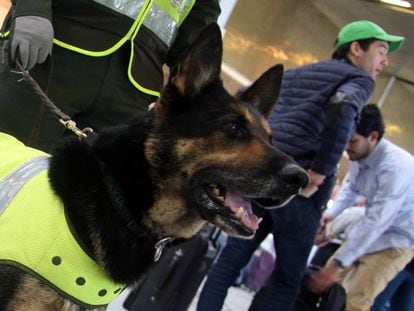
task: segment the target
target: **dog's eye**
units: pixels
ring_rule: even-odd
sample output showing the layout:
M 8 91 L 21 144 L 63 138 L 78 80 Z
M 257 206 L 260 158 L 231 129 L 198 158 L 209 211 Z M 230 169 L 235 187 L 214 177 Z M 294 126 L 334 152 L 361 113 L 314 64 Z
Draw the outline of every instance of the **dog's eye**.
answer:
M 225 124 L 223 128 L 224 132 L 231 135 L 237 134 L 237 133 L 240 129 L 239 125 L 235 122 L 230 122 L 226 124 Z

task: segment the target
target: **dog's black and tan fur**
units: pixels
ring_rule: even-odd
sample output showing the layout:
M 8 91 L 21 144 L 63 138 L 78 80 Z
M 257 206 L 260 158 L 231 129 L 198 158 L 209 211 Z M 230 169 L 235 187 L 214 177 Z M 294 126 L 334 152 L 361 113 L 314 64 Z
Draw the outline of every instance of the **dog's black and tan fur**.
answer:
M 198 232 L 207 220 L 231 235 L 245 237 L 253 236 L 259 220 L 251 214 L 248 201 L 255 199 L 264 207 L 281 205 L 307 184 L 307 175 L 292 160 L 269 144 L 270 130 L 266 121 L 278 96 L 283 69 L 279 66 L 272 67 L 236 99 L 224 90 L 220 76 L 222 49 L 221 35 L 217 25 L 212 25 L 205 30 L 164 89 L 160 100 L 152 111 L 142 118 L 137 118 L 127 125 L 105 130 L 91 143 L 70 140 L 57 150 L 51 161 L 49 176 L 53 188 L 64 203 L 68 220 L 82 243 L 110 278 L 119 283 L 130 285 L 137 281 L 154 262 L 154 244 L 164 237 L 189 238 Z M 28 274 L 11 266 L 0 265 L 0 311 L 52 310 L 81 310 L 76 305 Z M 245 208 L 242 215 L 236 215 L 237 206 L 226 206 L 228 200 Z

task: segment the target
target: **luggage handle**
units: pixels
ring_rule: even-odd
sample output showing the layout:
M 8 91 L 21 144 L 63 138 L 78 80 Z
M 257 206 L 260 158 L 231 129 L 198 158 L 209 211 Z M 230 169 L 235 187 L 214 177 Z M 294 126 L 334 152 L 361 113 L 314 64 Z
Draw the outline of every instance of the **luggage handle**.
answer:
M 221 234 L 222 230 L 216 227 L 214 227 L 209 236 L 209 239 L 214 243 L 216 243 Z

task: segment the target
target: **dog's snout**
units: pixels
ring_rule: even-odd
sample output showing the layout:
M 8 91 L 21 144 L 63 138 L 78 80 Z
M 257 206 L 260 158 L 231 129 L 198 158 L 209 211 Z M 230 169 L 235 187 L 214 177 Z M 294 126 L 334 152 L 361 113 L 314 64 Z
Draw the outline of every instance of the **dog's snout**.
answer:
M 309 182 L 309 178 L 305 170 L 298 166 L 294 164 L 291 164 L 286 166 L 281 170 L 280 175 L 281 178 L 286 188 L 296 192 L 296 191 L 307 186 Z

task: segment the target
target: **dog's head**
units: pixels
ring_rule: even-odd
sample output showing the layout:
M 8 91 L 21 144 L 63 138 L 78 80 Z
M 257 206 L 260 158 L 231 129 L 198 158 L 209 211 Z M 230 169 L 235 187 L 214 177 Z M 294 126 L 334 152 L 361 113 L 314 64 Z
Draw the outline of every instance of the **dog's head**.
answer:
M 222 54 L 222 41 L 219 27 L 213 24 L 204 31 L 176 71 L 172 73 L 159 101 L 154 108 L 154 127 L 146 143 L 146 156 L 151 168 L 152 176 L 160 186 L 156 193 L 156 203 L 150 212 L 151 218 L 159 223 L 175 223 L 179 214 L 182 219 L 183 226 L 199 217 L 216 225 L 232 236 L 251 237 L 258 227 L 260 221 L 251 211 L 251 201 L 256 200 L 262 208 L 275 208 L 283 205 L 309 183 L 307 174 L 288 156 L 269 144 L 271 133 L 267 121 L 279 94 L 283 70 L 282 65 L 277 65 L 268 70 L 250 87 L 236 97 L 231 96 L 223 87 L 220 77 Z

